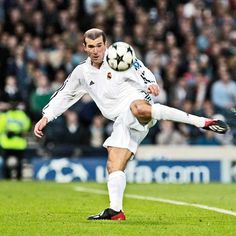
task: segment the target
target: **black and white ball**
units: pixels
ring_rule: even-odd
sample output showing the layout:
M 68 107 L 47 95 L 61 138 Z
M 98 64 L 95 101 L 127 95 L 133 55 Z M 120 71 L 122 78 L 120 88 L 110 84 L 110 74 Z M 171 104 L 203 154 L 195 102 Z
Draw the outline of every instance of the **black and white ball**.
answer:
M 119 71 L 123 71 L 128 70 L 131 66 L 135 59 L 135 54 L 133 48 L 128 44 L 124 42 L 114 42 L 108 49 L 106 59 L 109 66 L 114 70 Z

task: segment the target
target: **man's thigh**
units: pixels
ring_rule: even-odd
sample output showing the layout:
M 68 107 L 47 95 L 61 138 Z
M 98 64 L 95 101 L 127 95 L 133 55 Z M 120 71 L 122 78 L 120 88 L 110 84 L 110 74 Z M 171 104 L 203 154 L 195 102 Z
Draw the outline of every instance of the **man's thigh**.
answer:
M 138 146 L 149 132 L 149 126 L 147 125 L 141 125 L 136 118 L 135 118 L 130 110 L 128 110 L 128 111 L 122 114 L 118 117 L 114 123 L 113 127 L 113 131 L 110 137 L 105 141 L 103 146 L 107 148 L 108 147 L 112 147 L 123 148 L 127 149 L 134 154 L 136 153 Z

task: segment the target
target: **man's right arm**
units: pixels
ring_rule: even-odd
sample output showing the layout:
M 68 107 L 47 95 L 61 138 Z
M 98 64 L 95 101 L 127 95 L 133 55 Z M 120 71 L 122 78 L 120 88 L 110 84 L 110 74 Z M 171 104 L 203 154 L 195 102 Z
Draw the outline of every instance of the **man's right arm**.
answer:
M 42 117 L 36 124 L 34 128 L 34 133 L 38 138 L 42 138 L 43 134 L 43 130 L 46 126 L 48 122 L 48 121 L 47 117 Z
M 47 124 L 49 122 L 55 119 L 80 99 L 86 92 L 81 85 L 82 73 L 80 68 L 76 67 L 73 71 L 65 81 L 63 85 L 53 94 L 48 104 L 44 107 L 43 112 L 43 116 L 35 126 L 34 132 L 36 136 L 41 138 L 43 135 L 42 131 L 43 129 Z

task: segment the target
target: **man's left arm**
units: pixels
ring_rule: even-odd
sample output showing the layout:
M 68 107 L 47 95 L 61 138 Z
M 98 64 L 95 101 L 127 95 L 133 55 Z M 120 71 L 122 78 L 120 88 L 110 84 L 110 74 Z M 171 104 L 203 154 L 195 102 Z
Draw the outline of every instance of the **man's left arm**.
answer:
M 144 86 L 146 90 L 148 93 L 153 95 L 154 96 L 158 96 L 160 92 L 160 88 L 156 81 L 156 79 L 153 73 L 146 67 L 144 65 L 140 60 L 136 59 L 136 60 L 133 65 L 139 78 L 141 79 L 144 84 Z
M 151 84 L 149 85 L 148 86 L 147 91 L 150 95 L 151 94 L 155 96 L 158 96 L 160 93 L 160 88 L 158 84 Z

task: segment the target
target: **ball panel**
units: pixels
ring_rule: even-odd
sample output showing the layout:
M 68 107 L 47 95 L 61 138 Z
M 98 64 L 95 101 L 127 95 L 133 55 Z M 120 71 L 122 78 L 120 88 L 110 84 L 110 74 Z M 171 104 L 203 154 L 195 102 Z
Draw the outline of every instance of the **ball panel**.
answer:
M 130 64 L 125 63 L 127 62 L 122 62 L 122 60 L 118 65 L 118 71 L 124 71 L 128 69 L 129 69 L 130 65 Z
M 115 59 L 109 59 L 108 62 L 109 65 L 112 69 L 117 70 L 117 60 Z
M 129 52 L 125 54 L 124 53 L 123 59 L 126 63 L 131 64 L 133 61 L 133 55 Z
M 117 50 L 113 47 L 112 46 L 109 50 L 109 59 L 115 59 L 117 56 Z
M 122 44 L 123 45 L 119 45 L 117 48 L 117 50 L 116 50 L 118 55 L 121 56 L 125 55 L 126 54 L 128 50 L 127 51 L 128 47 L 127 46 Z

